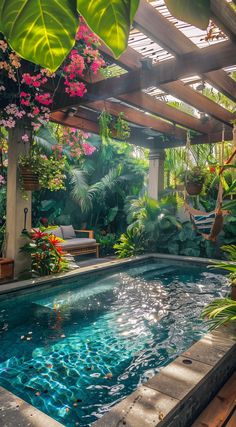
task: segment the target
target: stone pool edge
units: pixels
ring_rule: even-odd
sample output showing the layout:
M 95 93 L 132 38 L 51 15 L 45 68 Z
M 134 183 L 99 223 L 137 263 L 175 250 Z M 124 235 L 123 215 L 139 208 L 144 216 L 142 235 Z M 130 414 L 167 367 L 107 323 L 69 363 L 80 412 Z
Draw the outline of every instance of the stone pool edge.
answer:
M 194 421 L 216 394 L 236 369 L 236 361 L 235 357 L 236 347 L 236 322 L 233 326 L 221 327 L 208 333 L 184 352 L 176 359 L 165 367 L 156 375 L 144 384 L 140 386 L 132 393 L 115 406 L 106 414 L 91 425 L 94 427 L 190 427 Z
M 182 262 L 185 264 L 191 263 L 196 265 L 200 264 L 207 265 L 218 261 L 213 259 L 196 257 L 192 257 L 173 255 L 157 253 L 149 253 L 151 254 L 142 255 L 134 257 L 130 257 L 125 259 L 117 259 L 106 262 L 105 263 L 76 268 L 71 271 L 64 273 L 59 273 L 54 275 L 31 279 L 15 281 L 0 284 L 0 296 L 9 293 L 17 292 L 21 290 L 28 289 L 34 289 L 42 285 L 49 285 L 53 282 L 60 282 L 65 279 L 73 278 L 77 276 L 82 276 L 88 273 L 93 273 L 97 271 L 108 271 L 115 267 L 123 266 L 142 261 L 148 259 L 156 259 Z

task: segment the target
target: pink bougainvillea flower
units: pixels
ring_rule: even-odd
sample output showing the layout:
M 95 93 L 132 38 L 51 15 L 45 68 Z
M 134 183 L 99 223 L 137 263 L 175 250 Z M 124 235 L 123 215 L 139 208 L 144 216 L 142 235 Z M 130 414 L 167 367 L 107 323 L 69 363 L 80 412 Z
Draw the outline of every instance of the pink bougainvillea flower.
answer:
M 21 139 L 22 139 L 23 142 L 28 142 L 29 140 L 29 136 L 26 134 L 24 134 Z
M 0 185 L 4 185 L 6 182 L 4 177 L 0 174 Z

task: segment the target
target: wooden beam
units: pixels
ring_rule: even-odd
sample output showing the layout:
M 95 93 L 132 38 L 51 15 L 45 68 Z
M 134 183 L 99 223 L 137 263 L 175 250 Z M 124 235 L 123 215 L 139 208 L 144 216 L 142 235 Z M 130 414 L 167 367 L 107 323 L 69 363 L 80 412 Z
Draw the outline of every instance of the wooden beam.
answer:
M 196 108 L 201 112 L 205 112 L 211 116 L 223 122 L 223 123 L 230 124 L 234 118 L 233 114 L 213 101 L 196 91 L 194 91 L 191 87 L 184 85 L 184 83 L 180 81 L 170 84 L 162 85 L 162 89 L 179 99 L 180 99 Z
M 145 0 L 141 0 L 134 21 L 134 25 L 144 34 L 175 56 L 180 56 L 187 53 L 201 50 L 192 41 L 176 28 L 174 24 L 169 21 L 154 7 Z M 220 71 L 210 72 L 206 74 L 203 74 L 203 78 L 235 102 L 236 99 L 236 82 L 227 75 L 227 73 L 222 70 Z M 219 16 L 224 17 L 223 21 L 226 23 L 228 19 L 236 27 L 236 21 L 235 17 L 236 15 L 228 3 L 223 0 L 211 0 L 212 10 L 215 10 L 214 18 L 217 11 Z
M 58 112 L 53 112 L 50 116 L 50 121 L 58 123 L 64 126 L 66 126 L 78 128 L 85 131 L 90 132 L 97 134 L 99 133 L 99 127 L 98 123 L 86 119 L 73 116 L 72 117 L 67 115 L 66 112 L 62 111 L 56 111 Z
M 111 96 L 115 97 L 121 94 L 138 90 L 152 86 L 158 86 L 172 82 L 191 75 L 197 74 L 211 70 L 220 69 L 225 66 L 233 65 L 236 60 L 236 46 L 229 41 L 227 41 L 200 50 L 183 55 L 181 59 L 173 59 L 156 64 L 149 69 L 144 69 L 133 71 L 119 77 L 115 77 L 100 81 L 92 85 L 88 85 L 88 92 L 82 100 L 97 100 L 109 98 Z M 55 101 L 55 105 L 62 109 L 67 106 L 78 105 L 78 98 L 65 98 L 64 95 L 56 94 Z
M 211 0 L 210 3 L 211 3 L 211 7 L 212 17 L 214 21 L 224 32 L 231 40 L 236 41 L 236 15 L 235 10 L 231 7 L 227 1 L 223 0 Z
M 186 113 L 181 111 L 176 108 L 170 106 L 164 102 L 160 101 L 149 95 L 143 92 L 132 92 L 132 93 L 120 95 L 119 99 L 132 105 L 139 108 L 143 108 L 144 110 L 163 118 L 180 125 L 189 129 L 191 129 L 201 133 L 209 133 L 212 129 L 215 123 L 209 122 L 206 124 L 202 124 L 200 120 Z
M 71 117 L 67 115 L 65 111 L 58 111 L 51 114 L 50 120 L 56 123 L 62 124 L 63 126 L 67 126 L 77 128 L 89 132 L 96 134 L 99 134 L 99 128 L 97 120 L 95 121 L 83 118 L 86 116 L 87 118 L 92 117 L 92 119 L 95 119 L 96 113 L 91 112 L 87 110 L 86 111 L 79 107 L 77 115 Z M 131 135 L 128 142 L 131 144 L 143 147 L 144 148 L 151 148 L 153 144 L 158 144 L 158 138 L 156 137 L 149 139 L 148 135 L 144 134 L 145 128 L 131 128 Z
M 104 56 L 113 61 L 119 65 L 127 70 L 133 69 L 131 70 L 133 70 L 141 68 L 142 64 L 141 64 L 140 60 L 142 57 L 140 54 L 133 49 L 128 46 L 125 52 L 120 56 L 118 60 L 117 61 L 114 57 L 113 59 L 112 53 L 104 43 L 101 43 L 101 46 L 99 46 L 99 49 Z
M 125 119 L 129 122 L 145 127 L 155 130 L 161 133 L 170 135 L 174 135 L 181 138 L 186 139 L 186 132 L 185 130 L 175 126 L 162 120 L 149 115 L 137 110 L 128 107 L 124 105 L 109 101 L 104 102 L 102 101 L 96 101 L 87 105 L 90 106 L 98 111 L 102 111 L 105 107 L 109 113 L 117 117 L 122 111 L 125 115 Z

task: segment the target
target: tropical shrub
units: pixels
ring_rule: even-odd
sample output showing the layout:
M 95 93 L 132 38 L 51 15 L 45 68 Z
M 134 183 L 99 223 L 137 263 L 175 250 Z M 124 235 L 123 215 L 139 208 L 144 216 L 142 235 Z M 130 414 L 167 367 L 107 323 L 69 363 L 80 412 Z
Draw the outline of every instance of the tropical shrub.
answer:
M 168 210 L 169 201 L 167 197 L 159 201 L 152 199 L 146 195 L 138 199 L 128 200 L 127 205 L 127 220 L 129 224 L 127 230 L 127 232 L 120 237 L 120 242 L 115 245 L 116 252 L 119 257 L 137 255 L 137 253 L 161 251 L 162 252 L 168 252 L 168 243 L 181 227 L 180 222 L 176 219 L 175 215 Z
M 114 245 L 114 248 L 119 258 L 123 258 L 140 255 L 144 253 L 145 251 L 145 244 L 144 237 L 140 231 L 134 228 L 128 228 L 127 231 L 120 236 L 119 242 Z
M 28 238 L 28 242 L 21 248 L 21 252 L 22 252 L 31 256 L 31 270 L 32 276 L 45 276 L 61 272 L 68 270 L 69 266 L 67 258 L 60 245 L 63 240 L 53 235 L 53 229 L 51 230 L 52 234 L 48 234 L 49 230 L 48 228 L 46 233 L 46 228 L 41 226 L 39 230 L 33 229 L 31 232 L 25 231 L 23 236 Z
M 223 324 L 236 320 L 236 303 L 235 299 L 234 290 L 236 286 L 236 245 L 227 245 L 222 247 L 222 250 L 228 255 L 229 261 L 220 261 L 208 267 L 215 268 L 220 268 L 225 270 L 229 272 L 228 278 L 232 287 L 232 298 L 222 298 L 214 300 L 213 302 L 206 306 L 202 313 L 202 317 L 207 319 L 209 322 L 211 327 L 217 327 Z
M 96 232 L 95 235 L 96 240 L 100 245 L 100 254 L 101 256 L 105 256 L 114 255 L 115 251 L 114 250 L 114 246 L 116 243 L 118 239 L 118 236 L 114 233 L 109 233 L 103 232 L 105 233 L 99 232 L 101 233 Z

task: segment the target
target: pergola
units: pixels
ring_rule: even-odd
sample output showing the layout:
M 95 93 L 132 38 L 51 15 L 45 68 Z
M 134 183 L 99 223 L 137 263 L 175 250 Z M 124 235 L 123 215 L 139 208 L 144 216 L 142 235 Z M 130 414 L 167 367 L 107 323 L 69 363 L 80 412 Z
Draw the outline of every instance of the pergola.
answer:
M 66 125 L 80 128 L 93 133 L 99 133 L 98 119 L 99 113 L 104 109 L 112 115 L 117 117 L 122 111 L 131 127 L 131 137 L 129 142 L 144 147 L 150 148 L 150 172 L 149 189 L 151 197 L 156 197 L 163 184 L 163 161 L 165 148 L 182 146 L 186 144 L 187 129 L 194 131 L 194 135 L 191 139 L 192 144 L 214 143 L 221 141 L 223 125 L 226 140 L 232 140 L 232 123 L 236 118 L 236 114 L 213 101 L 197 90 L 199 83 L 222 93 L 232 101 L 236 101 L 236 82 L 229 76 L 236 68 L 236 47 L 235 43 L 236 31 L 236 14 L 228 0 L 211 0 L 212 21 L 214 24 L 215 38 L 206 40 L 207 33 L 172 17 L 168 11 L 163 0 L 149 1 L 141 0 L 130 35 L 128 49 L 117 61 L 105 45 L 101 45 L 101 50 L 109 64 L 116 64 L 115 69 L 119 76 L 108 78 L 99 76 L 92 81 L 89 75 L 85 78 L 88 88 L 86 96 L 78 103 L 78 98 L 66 98 L 58 92 L 55 101 L 54 111 L 51 116 L 53 121 Z M 191 106 L 193 113 L 187 113 L 167 104 L 172 99 L 177 99 Z
M 88 75 L 84 77 L 88 91 L 82 99 L 66 97 L 58 84 L 51 120 L 64 125 L 78 128 L 94 133 L 99 133 L 98 116 L 103 109 L 116 117 L 122 111 L 131 127 L 131 137 L 129 142 L 150 149 L 150 161 L 149 192 L 152 197 L 156 197 L 163 184 L 163 161 L 165 148 L 182 146 L 186 144 L 188 130 L 194 131 L 191 144 L 217 143 L 222 139 L 222 127 L 224 127 L 225 140 L 232 140 L 232 123 L 236 118 L 236 114 L 201 93 L 198 87 L 204 85 L 223 94 L 232 101 L 236 101 L 236 81 L 231 78 L 231 73 L 236 70 L 236 14 L 229 0 L 210 0 L 212 21 L 215 25 L 216 37 L 207 41 L 207 33 L 174 18 L 168 11 L 163 0 L 141 0 L 130 35 L 128 49 L 119 59 L 115 59 L 104 44 L 100 48 L 106 60 L 116 72 L 116 77 L 105 78 L 104 75 L 98 75 L 95 79 Z M 178 99 L 192 108 L 190 112 L 181 111 L 173 106 L 169 105 L 169 101 Z M 15 249 L 8 255 L 13 257 Z M 14 202 L 20 204 L 22 210 L 23 202 Z

